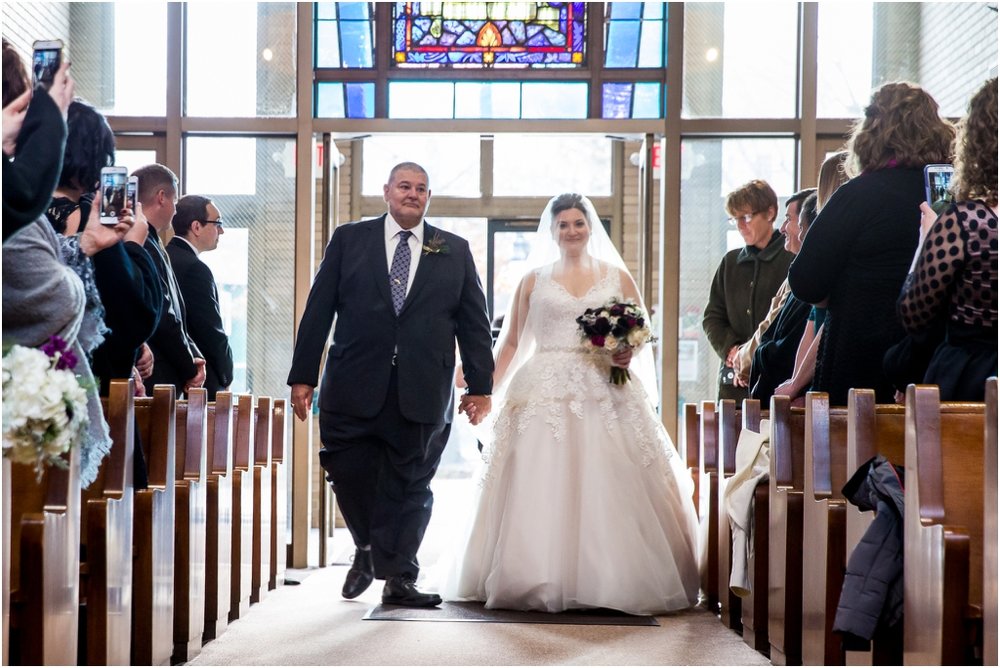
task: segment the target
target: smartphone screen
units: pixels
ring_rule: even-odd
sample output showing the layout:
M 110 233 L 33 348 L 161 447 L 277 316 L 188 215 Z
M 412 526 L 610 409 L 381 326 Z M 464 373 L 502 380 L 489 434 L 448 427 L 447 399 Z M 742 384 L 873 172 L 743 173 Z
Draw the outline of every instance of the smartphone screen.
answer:
M 32 68 L 34 84 L 36 87 L 41 86 L 46 90 L 50 87 L 61 64 L 61 46 L 56 46 L 57 43 L 49 42 L 45 46 L 37 45 L 33 52 Z
M 927 165 L 924 169 L 926 200 L 936 212 L 940 213 L 952 203 L 953 196 L 950 190 L 950 184 L 953 173 L 953 166 L 946 164 Z
M 137 177 L 128 177 L 126 193 L 126 200 L 128 208 L 134 213 L 136 209 L 138 182 Z
M 126 207 L 127 187 L 128 178 L 126 168 L 103 168 L 101 173 L 102 199 L 100 222 L 106 225 L 117 225 L 119 212 Z

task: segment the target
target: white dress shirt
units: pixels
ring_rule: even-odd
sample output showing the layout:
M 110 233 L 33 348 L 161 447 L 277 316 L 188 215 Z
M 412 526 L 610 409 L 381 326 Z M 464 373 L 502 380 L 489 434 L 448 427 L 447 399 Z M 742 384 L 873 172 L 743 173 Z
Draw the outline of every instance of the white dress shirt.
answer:
M 406 293 L 408 295 L 412 285 L 420 258 L 424 235 L 424 224 L 423 219 L 418 225 L 408 230 L 411 234 L 408 240 L 411 253 Z M 384 224 L 385 244 L 387 264 L 387 270 L 391 270 L 393 257 L 399 242 L 398 233 L 404 229 L 393 219 L 391 214 L 387 213 Z

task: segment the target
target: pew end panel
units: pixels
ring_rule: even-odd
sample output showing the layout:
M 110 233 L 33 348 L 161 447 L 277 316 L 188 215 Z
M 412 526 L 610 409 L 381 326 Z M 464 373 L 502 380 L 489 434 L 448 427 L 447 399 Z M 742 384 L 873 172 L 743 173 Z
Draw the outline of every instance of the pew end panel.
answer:
M 133 481 L 135 437 L 134 402 L 134 384 L 132 379 L 111 380 L 108 397 L 104 401 L 104 412 L 112 440 L 112 449 L 102 464 L 95 482 L 83 492 L 86 526 L 82 541 L 81 554 L 86 554 L 86 562 L 81 564 L 81 624 L 80 661 L 88 665 L 128 665 L 131 654 L 132 617 L 132 564 L 134 485 Z
M 730 586 L 733 558 L 733 547 L 730 520 L 724 501 L 727 485 L 736 471 L 735 451 L 741 427 L 741 415 L 734 400 L 724 400 L 718 403 L 718 426 L 719 476 L 717 509 L 718 515 L 717 522 L 718 585 L 717 596 L 722 623 L 728 628 L 742 635 L 742 599 L 733 592 Z
M 152 398 L 135 399 L 135 415 L 148 468 L 148 488 L 134 492 L 133 630 L 132 663 L 142 665 L 169 665 L 173 650 L 174 565 L 176 423 L 175 389 L 172 385 L 155 385 Z
M 254 412 L 254 442 L 253 491 L 254 517 L 252 543 L 252 555 L 251 604 L 256 603 L 262 600 L 267 593 L 270 576 L 270 558 L 273 526 L 271 522 L 272 514 L 271 502 L 272 478 L 271 448 L 272 444 L 272 399 L 268 397 L 259 397 Z
M 905 496 L 904 553 L 904 662 L 908 665 L 957 665 L 982 660 L 981 648 L 970 643 L 969 638 L 981 633 L 983 593 L 982 567 L 983 561 L 983 442 L 985 405 L 975 403 L 940 403 L 937 386 L 912 385 L 907 388 L 905 441 L 907 469 Z
M 768 639 L 767 621 L 768 617 L 768 537 L 769 487 L 767 481 L 763 481 L 755 487 L 752 528 L 752 552 L 748 558 L 747 570 L 751 578 L 751 589 L 749 594 L 742 599 L 742 618 L 743 638 L 745 643 L 756 650 L 767 655 L 770 647 Z M 767 418 L 767 413 L 761 411 L 760 401 L 752 399 L 744 399 L 742 410 L 742 427 L 759 433 L 762 420 Z
M 998 462 L 998 447 L 997 378 L 993 377 L 987 380 L 985 398 L 984 469 L 984 528 L 983 591 L 984 665 L 996 665 L 998 661 L 998 594 L 997 585 L 998 563 L 998 493 L 997 484 Z
M 174 559 L 174 623 L 172 663 L 189 662 L 201 652 L 204 627 L 205 611 L 207 492 L 206 476 L 207 458 L 207 392 L 203 387 L 188 391 L 188 399 L 176 401 L 175 493 L 176 497 Z
M 285 450 L 287 443 L 287 400 L 278 398 L 274 403 L 272 418 L 272 458 L 271 523 L 270 570 L 268 588 L 273 589 L 284 582 L 288 547 L 287 524 L 288 473 Z
M 699 432 L 701 449 L 699 458 L 701 466 L 699 492 L 699 515 L 707 526 L 707 544 L 703 549 L 706 556 L 705 568 L 702 574 L 703 605 L 714 614 L 719 614 L 718 583 L 719 564 L 718 523 L 719 475 L 718 421 L 714 402 L 706 401 L 701 403 Z
M 208 467 L 206 485 L 206 558 L 205 603 L 203 643 L 216 638 L 227 628 L 232 592 L 232 524 L 233 428 L 233 396 L 229 391 L 217 393 L 215 402 L 208 404 L 207 417 L 208 451 L 207 455 Z
M 231 596 L 228 622 L 232 622 L 245 614 L 249 609 L 251 593 L 253 564 L 252 557 L 253 548 L 254 504 L 253 468 L 254 438 L 253 420 L 254 402 L 252 395 L 244 394 L 237 398 L 234 421 L 232 495 L 231 552 Z
M 802 564 L 803 526 L 804 414 L 803 408 L 792 408 L 788 396 L 773 396 L 770 407 L 771 425 L 770 441 L 771 447 L 768 514 L 768 636 L 770 647 L 770 659 L 774 665 L 801 665 Z

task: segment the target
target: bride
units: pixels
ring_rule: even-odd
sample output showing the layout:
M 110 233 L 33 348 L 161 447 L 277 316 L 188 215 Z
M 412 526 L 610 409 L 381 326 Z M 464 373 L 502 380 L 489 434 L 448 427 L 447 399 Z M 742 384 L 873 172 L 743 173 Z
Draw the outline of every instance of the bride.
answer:
M 530 268 L 519 284 L 494 352 L 497 361 L 493 402 L 497 408 L 477 505 L 459 569 L 451 571 L 441 593 L 451 600 L 483 600 L 487 608 L 527 609 L 553 612 L 577 608 L 610 608 L 637 615 L 687 608 L 697 601 L 699 582 L 696 560 L 696 520 L 691 496 L 693 485 L 655 411 L 656 383 L 650 350 L 598 355 L 585 351 L 575 319 L 587 308 L 601 305 L 614 296 L 642 303 L 635 284 L 587 198 L 575 193 L 554 197 L 544 211 L 528 262 Z M 610 365 L 628 367 L 636 380 L 620 385 L 609 384 Z

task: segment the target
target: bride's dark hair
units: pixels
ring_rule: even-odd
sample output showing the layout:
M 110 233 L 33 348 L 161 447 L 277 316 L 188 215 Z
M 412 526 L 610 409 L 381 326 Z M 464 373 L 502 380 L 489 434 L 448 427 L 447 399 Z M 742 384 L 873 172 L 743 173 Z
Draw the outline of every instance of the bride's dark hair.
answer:
M 586 214 L 587 210 L 583 201 L 583 196 L 576 193 L 565 193 L 556 197 L 552 200 L 550 213 L 552 218 L 553 224 L 557 215 L 563 211 L 574 209 L 578 210 Z M 588 226 L 590 223 L 589 216 L 587 216 Z

